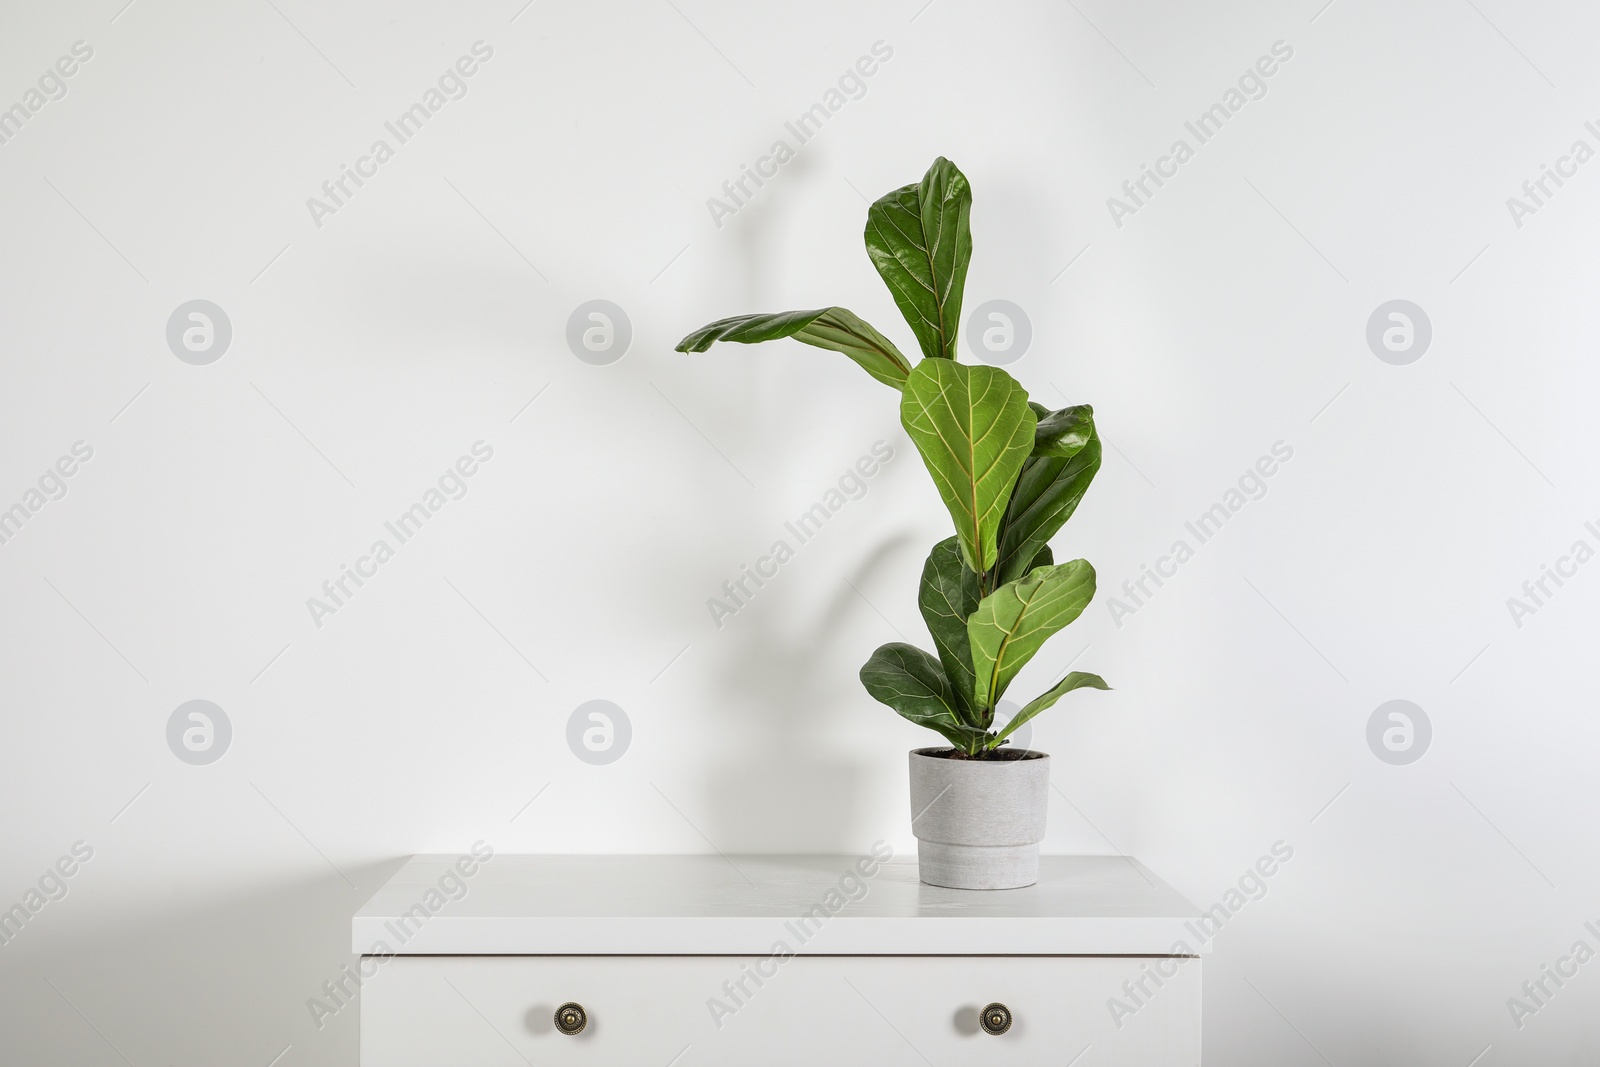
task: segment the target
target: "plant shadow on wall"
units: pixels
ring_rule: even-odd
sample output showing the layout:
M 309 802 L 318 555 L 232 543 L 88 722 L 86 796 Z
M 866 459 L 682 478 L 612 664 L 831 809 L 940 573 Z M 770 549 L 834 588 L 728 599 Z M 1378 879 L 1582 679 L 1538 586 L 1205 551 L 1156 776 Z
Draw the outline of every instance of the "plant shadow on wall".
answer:
M 822 172 L 810 155 L 800 154 L 780 174 L 781 181 L 770 181 L 757 198 L 748 201 L 737 218 L 727 223 L 738 249 L 740 262 L 734 276 L 742 282 L 744 300 L 754 301 L 765 288 L 766 275 L 771 272 L 767 265 L 773 261 L 779 250 L 776 246 L 781 240 L 779 226 L 792 206 L 802 200 Z
M 834 662 L 850 652 L 838 645 L 849 618 L 861 605 L 851 586 L 837 580 L 835 589 L 804 620 L 772 611 L 744 611 L 737 621 L 739 649 L 719 677 L 719 691 L 731 697 L 721 712 L 733 752 L 710 767 L 707 794 L 711 837 L 718 842 L 768 844 L 777 839 L 798 852 L 848 851 L 868 828 L 856 824 L 869 788 L 867 762 L 842 758 L 819 738 L 816 693 L 836 691 L 831 679 L 819 678 L 816 664 Z M 857 584 L 910 546 L 909 537 L 899 536 L 878 545 L 852 568 L 850 580 Z
M 936 869 L 943 885 L 1000 889 L 1029 884 L 1037 871 L 1037 841 L 1042 838 L 1049 763 L 1042 754 L 1003 748 L 1014 731 L 1079 687 L 1110 688 L 1098 675 L 1073 671 L 1028 703 L 1004 726 L 996 727 L 996 708 L 1010 683 L 1049 638 L 1079 617 L 1095 595 L 1095 570 L 1082 558 L 1056 565 L 1049 542 L 1074 512 L 1100 466 L 1101 446 L 1088 404 L 1052 410 L 1031 401 L 1022 386 L 1000 367 L 964 365 L 956 360 L 963 289 L 972 250 L 969 222 L 972 194 L 964 174 L 941 156 L 921 180 L 884 195 L 868 209 L 866 249 L 919 343 L 924 358 L 914 366 L 887 337 L 844 307 L 737 316 L 714 322 L 680 341 L 678 352 L 704 352 L 716 341 L 754 343 L 786 337 L 845 354 L 876 380 L 900 392 L 900 417 L 953 520 L 957 534 L 935 545 L 924 566 L 918 603 L 938 654 L 901 641 L 883 645 L 859 671 L 868 693 L 909 720 L 940 734 L 951 747 L 912 752 L 913 807 L 928 785 L 944 783 L 928 806 L 955 792 L 930 819 L 928 834 L 918 827 L 925 881 Z M 980 765 L 1014 764 L 1016 770 L 950 771 L 956 761 Z M 995 862 L 995 848 L 1016 850 Z
M 827 528 L 843 522 L 875 494 L 878 475 L 860 478 L 844 492 L 847 503 L 820 528 L 808 525 L 800 504 L 778 519 L 734 515 L 729 527 L 751 550 L 721 572 L 728 584 L 710 590 L 700 624 L 716 629 L 715 700 L 707 710 L 720 737 L 720 748 L 710 757 L 694 819 L 719 849 L 758 851 L 776 841 L 801 852 L 830 853 L 855 849 L 865 829 L 858 824 L 871 774 L 867 760 L 842 753 L 817 730 L 818 695 L 838 692 L 833 679 L 819 678 L 815 664 L 837 660 L 839 636 L 859 603 L 850 587 L 833 575 L 825 576 L 836 588 L 820 597 L 792 595 L 818 575 L 818 551 L 809 541 L 841 537 Z M 808 150 L 795 157 L 724 225 L 735 246 L 730 268 L 721 274 L 737 300 L 753 302 L 773 286 L 774 265 L 792 243 L 790 219 L 797 208 L 820 191 L 817 153 Z M 758 394 L 763 405 L 784 402 L 784 379 L 767 367 L 743 364 L 731 385 L 738 395 Z M 879 545 L 852 566 L 848 578 L 859 585 L 909 547 L 909 539 L 899 536 Z M 807 460 L 781 450 L 773 479 L 794 483 Z M 698 512 L 710 515 L 726 507 L 725 500 L 702 491 Z M 814 504 L 838 483 L 836 476 L 804 499 Z M 783 600 L 806 605 L 804 613 L 773 610 Z M 683 538 L 676 551 L 697 552 L 702 546 L 692 538 Z M 873 433 L 864 429 L 857 447 L 865 458 Z M 774 561 L 773 545 L 781 539 L 785 553 Z M 729 410 L 750 408 L 742 398 Z

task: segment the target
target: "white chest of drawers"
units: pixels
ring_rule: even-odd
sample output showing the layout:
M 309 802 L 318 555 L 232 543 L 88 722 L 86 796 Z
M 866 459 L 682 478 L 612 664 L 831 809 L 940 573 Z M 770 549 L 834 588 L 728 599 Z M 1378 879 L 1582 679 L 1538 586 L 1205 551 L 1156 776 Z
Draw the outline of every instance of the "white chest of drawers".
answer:
M 494 856 L 414 857 L 356 916 L 352 929 L 360 966 L 361 1060 L 364 1067 L 549 1064 L 600 1067 L 815 1067 L 819 1065 L 1039 1065 L 1093 1067 L 1194 1067 L 1200 1062 L 1201 971 L 1198 910 L 1134 861 L 1113 857 L 1045 857 L 1038 885 L 1013 891 L 967 892 L 922 885 L 913 860 L 839 856 Z

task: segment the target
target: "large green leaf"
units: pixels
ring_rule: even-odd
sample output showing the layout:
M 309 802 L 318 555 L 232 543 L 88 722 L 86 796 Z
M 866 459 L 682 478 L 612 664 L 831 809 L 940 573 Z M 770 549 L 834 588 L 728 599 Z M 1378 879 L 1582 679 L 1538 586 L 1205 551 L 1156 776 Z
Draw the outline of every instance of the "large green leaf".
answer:
M 1000 529 L 1000 544 L 995 579 L 997 585 L 1018 579 L 1038 565 L 1035 558 L 1073 513 L 1101 465 L 1102 448 L 1092 421 L 1092 412 L 1086 405 L 1050 413 L 1039 421 L 1039 427 L 1051 426 L 1052 437 L 1043 441 L 1044 433 L 1036 432 L 1033 454 L 1028 457 L 1012 491 Z M 1083 437 L 1087 437 L 1081 445 L 1073 444 L 1073 438 Z M 1074 411 L 1080 414 L 1070 419 L 1065 417 Z
M 704 352 L 715 341 L 754 343 L 788 337 L 819 347 L 844 353 L 859 364 L 874 378 L 897 389 L 901 389 L 912 367 L 895 345 L 870 325 L 848 310 L 839 306 L 815 310 L 736 316 L 714 322 L 685 337 L 675 349 L 680 352 Z
M 969 222 L 972 194 L 966 178 L 952 162 L 939 156 L 920 183 L 908 185 L 886 195 L 870 206 L 864 238 L 868 253 L 918 339 L 925 356 L 956 359 L 962 296 L 972 247 Z
M 1105 690 L 1112 688 L 1097 675 L 1084 672 L 1070 672 L 1054 687 L 1023 707 L 1004 729 L 993 738 L 988 747 L 995 748 L 1018 728 L 1054 704 L 1067 693 L 1082 687 L 1090 687 Z
M 958 697 L 958 709 L 969 725 L 984 725 L 973 714 L 974 679 L 966 621 L 979 604 L 977 575 L 963 564 L 958 538 L 952 537 L 937 544 L 930 553 L 922 573 L 919 591 L 919 607 L 938 651 L 940 662 Z
M 958 713 L 956 694 L 937 659 L 927 652 L 906 643 L 894 642 L 880 647 L 860 670 L 860 679 L 871 696 L 892 708 L 908 720 L 938 732 L 958 748 L 971 752 L 978 732 L 964 725 Z
M 1095 435 L 1092 405 L 1076 405 L 1052 411 L 1030 402 L 1030 406 L 1035 412 L 1037 420 L 1033 455 L 1068 459 L 1080 452 Z
M 998 554 L 998 530 L 1018 475 L 1033 446 L 1036 418 L 1027 403 L 1027 394 L 1017 382 L 999 368 L 959 364 L 949 360 L 931 359 L 920 362 L 907 377 L 901 404 L 902 423 L 916 445 L 954 521 L 964 560 L 970 569 L 981 574 L 995 564 Z
M 1050 637 L 1077 618 L 1092 599 L 1095 591 L 1095 573 L 1089 562 L 1079 559 L 1063 564 L 1036 568 L 1023 578 L 1002 585 L 982 600 L 968 621 L 969 639 L 980 710 L 993 709 L 1014 676 Z

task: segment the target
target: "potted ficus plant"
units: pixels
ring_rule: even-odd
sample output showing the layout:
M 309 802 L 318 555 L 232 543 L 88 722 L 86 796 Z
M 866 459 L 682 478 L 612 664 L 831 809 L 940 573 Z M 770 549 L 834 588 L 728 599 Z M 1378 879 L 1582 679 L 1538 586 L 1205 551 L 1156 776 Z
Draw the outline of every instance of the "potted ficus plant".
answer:
M 1025 389 L 1002 368 L 957 362 L 959 317 L 971 251 L 969 182 L 953 163 L 940 157 L 921 180 L 885 195 L 870 207 L 865 234 L 866 249 L 919 343 L 923 359 L 914 364 L 885 336 L 844 307 L 726 318 L 688 335 L 676 350 L 701 353 L 717 340 L 751 343 L 787 337 L 847 355 L 880 382 L 900 392 L 900 417 L 954 522 L 956 534 L 934 545 L 922 572 L 918 603 L 938 654 L 898 641 L 881 646 L 859 671 L 867 692 L 911 721 L 938 732 L 949 744 L 910 753 L 911 803 L 922 880 L 936 885 L 975 889 L 1015 888 L 1035 882 L 1048 797 L 1049 756 L 1006 746 L 1015 730 L 1079 687 L 1109 688 L 1098 675 L 1073 671 L 1024 706 L 1005 725 L 996 724 L 996 708 L 1010 683 L 1046 640 L 1076 619 L 1095 595 L 1095 570 L 1082 558 L 1056 565 L 1048 543 L 1074 511 L 1101 464 L 1101 447 L 1088 404 L 1052 410 L 1031 401 Z

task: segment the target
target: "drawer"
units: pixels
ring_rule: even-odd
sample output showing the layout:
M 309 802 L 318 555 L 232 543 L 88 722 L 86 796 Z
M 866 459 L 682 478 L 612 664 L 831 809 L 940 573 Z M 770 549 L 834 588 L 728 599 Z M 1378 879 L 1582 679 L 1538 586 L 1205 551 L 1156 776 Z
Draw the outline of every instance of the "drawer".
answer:
M 820 1064 L 929 1067 L 981 1064 L 1098 1067 L 1194 1067 L 1200 1063 L 1201 960 L 1193 958 L 1106 956 L 1034 957 L 806 956 L 788 957 L 668 956 L 395 956 L 384 961 L 361 989 L 361 1062 L 364 1067 L 579 1065 L 598 1067 L 816 1067 Z M 994 1001 L 1008 1006 L 1013 1019 L 1007 1032 L 994 1037 L 979 1027 L 979 1011 Z M 582 1004 L 588 1021 L 579 1035 L 567 1036 L 554 1025 L 555 1010 L 567 1001 Z

